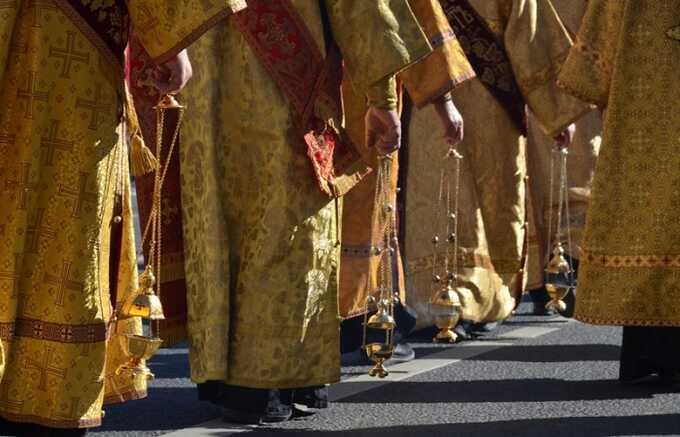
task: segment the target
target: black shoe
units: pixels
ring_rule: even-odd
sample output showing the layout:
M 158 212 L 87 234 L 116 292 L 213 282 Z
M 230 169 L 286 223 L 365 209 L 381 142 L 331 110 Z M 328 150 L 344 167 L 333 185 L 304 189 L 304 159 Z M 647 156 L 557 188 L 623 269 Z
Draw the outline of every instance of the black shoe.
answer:
M 328 394 L 328 386 L 315 386 L 313 387 L 306 387 L 294 390 L 294 402 L 313 409 L 324 409 L 329 407 Z
M 292 394 L 292 390 L 286 390 L 270 389 L 268 395 L 268 400 L 264 411 L 257 411 L 228 407 L 223 407 L 223 420 L 230 423 L 249 424 L 280 423 L 288 420 L 293 416 Z
M 680 371 L 675 369 L 663 369 L 659 371 L 660 382 L 665 385 L 672 386 L 680 383 Z
M 620 383 L 625 386 L 651 385 L 657 384 L 664 380 L 656 373 L 649 373 L 651 374 L 642 375 L 630 378 L 619 378 Z
M 393 366 L 397 364 L 411 361 L 415 359 L 415 352 L 411 346 L 407 343 L 398 343 L 395 347 L 391 358 L 385 362 L 385 366 Z

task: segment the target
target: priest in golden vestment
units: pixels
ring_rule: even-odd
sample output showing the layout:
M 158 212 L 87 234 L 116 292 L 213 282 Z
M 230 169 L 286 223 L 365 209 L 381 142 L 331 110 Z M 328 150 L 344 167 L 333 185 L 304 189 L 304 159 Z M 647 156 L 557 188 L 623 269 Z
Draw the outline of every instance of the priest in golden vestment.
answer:
M 367 171 L 342 129 L 343 115 L 339 97 L 342 59 L 348 84 L 371 100 L 371 114 L 381 119 L 374 127 L 383 128 L 385 136 L 397 141 L 398 117 L 388 109 L 390 77 L 431 50 L 406 1 L 306 0 L 248 0 L 248 8 L 206 34 L 190 51 L 194 64 L 194 80 L 183 96 L 190 110 L 183 130 L 180 162 L 190 349 L 191 379 L 199 384 L 199 397 L 223 406 L 226 419 L 244 422 L 281 421 L 291 417 L 293 401 L 321 408 L 327 404 L 322 386 L 340 380 L 337 279 L 340 255 L 341 198 Z
M 342 261 L 340 265 L 340 315 L 344 320 L 342 326 L 342 339 L 343 353 L 352 352 L 359 347 L 363 333 L 363 315 L 366 309 L 366 298 L 377 291 L 378 257 L 372 249 L 379 246 L 383 235 L 377 235 L 372 225 L 376 184 L 375 172 L 366 177 L 344 197 L 342 224 Z M 395 110 L 399 103 L 397 82 L 402 85 L 410 100 L 419 108 L 432 104 L 440 115 L 446 113 L 447 105 L 451 105 L 450 91 L 474 76 L 473 72 L 446 18 L 438 0 L 409 0 L 410 4 L 434 51 L 428 56 L 399 74 L 393 88 L 394 96 L 391 100 Z M 379 152 L 365 144 L 364 138 L 366 99 L 351 86 L 346 86 L 343 90 L 346 113 L 346 121 L 349 135 L 359 147 L 363 158 L 377 169 Z M 403 267 L 400 254 L 397 250 L 393 268 L 397 276 L 395 291 L 400 297 L 397 312 L 397 330 L 400 336 L 406 335 L 414 323 L 408 313 Z M 393 152 L 392 159 L 390 194 L 393 204 L 397 205 L 397 191 L 399 168 L 398 152 Z M 408 360 L 414 356 L 413 352 L 406 344 L 398 344 L 391 362 Z M 453 136 L 454 121 L 447 116 L 442 128 L 438 126 L 434 129 L 445 142 L 447 136 Z
M 126 144 L 121 126 L 125 104 L 123 58 L 129 21 L 134 24 L 142 41 L 158 63 L 166 62 L 177 79 L 186 68 L 186 61 L 178 62 L 177 53 L 216 20 L 244 6 L 238 1 L 213 2 L 213 6 L 194 0 L 152 0 L 124 2 L 97 2 L 72 0 L 38 1 L 20 0 L 2 3 L 0 17 L 0 196 L 0 341 L 5 361 L 0 373 L 0 434 L 37 435 L 82 435 L 102 421 L 102 405 L 146 397 L 146 379 L 115 371 L 128 360 L 117 343 L 110 341 L 113 332 L 142 333 L 140 319 L 113 320 L 114 307 L 136 288 L 136 269 Z
M 680 215 L 680 105 L 680 88 L 677 83 L 680 66 L 680 0 L 631 0 L 617 1 L 591 0 L 574 46 L 560 74 L 560 84 L 576 95 L 605 109 L 603 140 L 594 181 L 583 243 L 575 317 L 586 323 L 623 326 L 620 377 L 622 382 L 633 383 L 655 375 L 669 382 L 677 381 L 680 364 Z
M 551 313 L 544 308 L 549 299 L 544 286 L 544 270 L 547 257 L 549 243 L 554 243 L 558 200 L 557 194 L 559 170 L 555 167 L 553 186 L 550 185 L 550 169 L 553 158 L 552 151 L 556 150 L 555 140 L 544 133 L 535 117 L 530 111 L 528 119 L 527 153 L 529 184 L 529 222 L 528 283 L 527 288 L 533 302 L 535 314 Z M 575 134 L 568 149 L 567 178 L 570 216 L 569 225 L 572 247 L 565 247 L 575 270 L 577 270 L 580 249 L 596 162 L 601 142 L 602 120 L 601 112 L 596 109 L 587 113 L 575 123 Z M 587 6 L 587 0 L 550 0 L 565 27 L 573 37 L 578 30 Z M 567 301 L 569 306 L 565 314 L 572 315 L 574 295 L 570 295 Z M 552 212 L 552 235 L 548 234 L 548 223 Z M 567 236 L 566 221 L 563 221 L 562 235 Z M 550 205 L 550 189 L 553 189 L 553 206 Z
M 461 42 L 468 41 L 466 53 L 478 77 L 465 82 L 453 91 L 453 100 L 465 120 L 465 139 L 456 147 L 462 156 L 458 205 L 458 265 L 461 282 L 462 317 L 473 322 L 489 322 L 503 320 L 511 314 L 525 287 L 526 229 L 526 154 L 524 114 L 525 103 L 532 111 L 547 136 L 556 136 L 587 110 L 587 106 L 555 86 L 557 72 L 571 45 L 571 40 L 548 0 L 440 0 L 449 21 Z M 405 188 L 405 244 L 407 301 L 417 311 L 419 328 L 434 325 L 429 303 L 432 295 L 432 277 L 434 258 L 443 264 L 445 257 L 445 244 L 438 245 L 437 254 L 432 251 L 433 228 L 422 224 L 437 223 L 441 207 L 437 199 L 442 158 L 448 147 L 433 127 L 436 119 L 434 108 L 426 107 L 413 111 L 408 124 L 408 143 Z

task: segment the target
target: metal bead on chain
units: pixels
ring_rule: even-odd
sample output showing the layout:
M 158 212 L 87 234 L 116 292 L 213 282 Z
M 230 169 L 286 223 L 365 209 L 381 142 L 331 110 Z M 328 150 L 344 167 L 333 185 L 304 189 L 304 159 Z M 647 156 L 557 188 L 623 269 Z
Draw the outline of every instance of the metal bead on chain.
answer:
M 433 247 L 433 270 L 432 274 L 433 282 L 433 290 L 430 302 L 432 314 L 436 325 L 440 330 L 433 340 L 453 342 L 457 337 L 453 330 L 460 318 L 461 299 L 458 293 L 458 239 L 457 235 L 458 227 L 458 207 L 460 168 L 460 160 L 462 156 L 453 148 L 446 153 L 441 172 L 435 224 L 437 231 L 446 236 L 446 241 L 443 266 L 444 281 L 437 271 L 440 266 L 438 259 L 438 250 L 439 238 L 436 234 L 432 239 Z M 454 163 L 454 186 L 452 191 L 449 169 L 450 164 Z
M 398 300 L 398 295 L 394 292 L 393 275 L 393 264 L 399 242 L 396 233 L 396 215 L 390 191 L 391 167 L 394 158 L 388 155 L 380 158 L 380 167 L 378 168 L 374 201 L 373 229 L 379 232 L 380 239 L 373 238 L 375 246 L 371 247 L 371 253 L 378 257 L 378 278 L 377 299 L 372 296 L 366 299 L 363 335 L 363 346 L 368 356 L 376 365 L 369 371 L 369 375 L 383 378 L 389 374 L 383 365 L 384 361 L 391 357 L 393 350 L 393 331 L 396 325 L 394 318 L 394 305 Z M 384 341 L 367 343 L 367 328 L 380 330 L 384 332 Z M 378 310 L 369 317 L 367 312 L 372 311 L 371 307 Z

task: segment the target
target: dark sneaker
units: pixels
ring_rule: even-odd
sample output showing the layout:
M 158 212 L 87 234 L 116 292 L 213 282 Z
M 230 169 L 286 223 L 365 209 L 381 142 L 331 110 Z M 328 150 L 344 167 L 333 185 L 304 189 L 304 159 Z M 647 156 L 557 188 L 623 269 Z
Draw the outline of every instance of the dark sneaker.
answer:
M 493 332 L 495 330 L 500 326 L 500 322 L 488 322 L 484 323 L 477 323 L 472 325 L 468 330 L 471 334 L 480 334 Z
M 398 343 L 395 347 L 392 357 L 384 363 L 387 366 L 393 366 L 397 364 L 411 361 L 415 359 L 415 352 L 411 346 L 407 343 Z

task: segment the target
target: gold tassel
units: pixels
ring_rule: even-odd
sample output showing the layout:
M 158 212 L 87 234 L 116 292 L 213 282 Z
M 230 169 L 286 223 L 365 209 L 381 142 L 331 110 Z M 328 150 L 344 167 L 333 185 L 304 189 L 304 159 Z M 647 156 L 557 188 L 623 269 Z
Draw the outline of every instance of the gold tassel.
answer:
M 139 130 L 133 134 L 131 138 L 131 158 L 132 172 L 135 177 L 139 177 L 150 173 L 156 170 L 159 164 L 157 159 L 146 145 Z
M 132 171 L 133 176 L 138 177 L 148 174 L 159 168 L 159 162 L 152 152 L 145 144 L 132 97 L 126 84 L 125 90 L 126 96 L 125 108 L 127 125 L 130 143 L 130 155 Z

